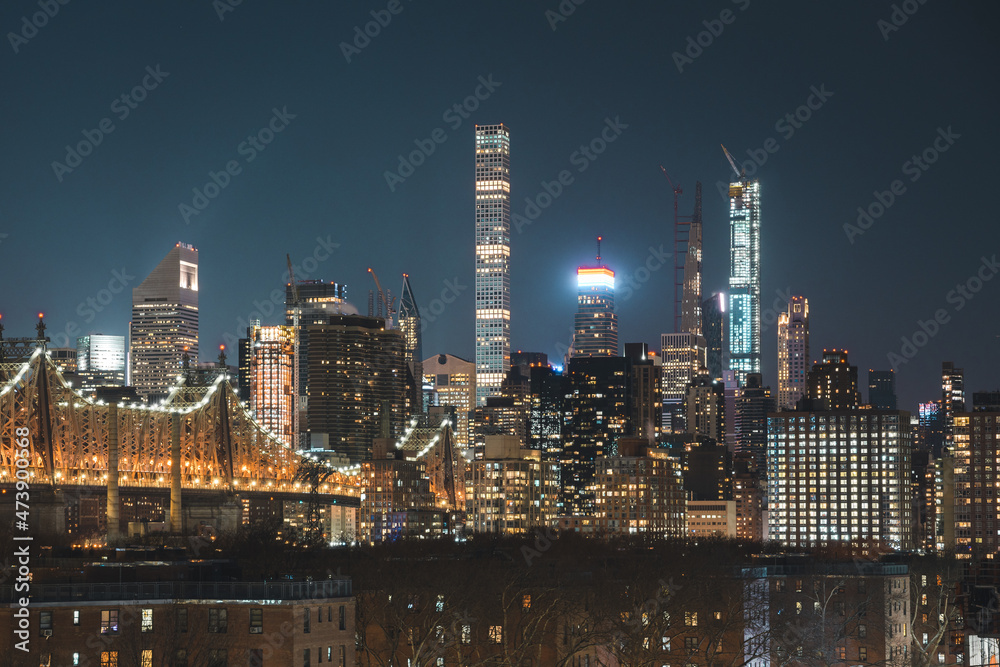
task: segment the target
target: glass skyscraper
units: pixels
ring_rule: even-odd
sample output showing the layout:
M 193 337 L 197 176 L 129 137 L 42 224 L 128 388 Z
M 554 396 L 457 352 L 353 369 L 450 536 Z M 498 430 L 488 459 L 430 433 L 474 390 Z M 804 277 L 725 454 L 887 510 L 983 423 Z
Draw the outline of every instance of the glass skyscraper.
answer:
M 744 384 L 747 373 L 761 373 L 760 329 L 761 325 L 760 298 L 760 185 L 758 180 L 741 180 L 729 184 L 731 252 L 729 303 L 729 369 L 735 371 L 739 385 Z
M 510 141 L 509 130 L 504 124 L 476 126 L 475 148 L 476 194 L 476 270 L 475 274 L 476 392 L 477 405 L 485 405 L 486 397 L 498 395 L 504 378 L 510 367 Z
M 130 384 L 134 386 L 138 395 L 147 400 L 164 397 L 176 383 L 181 370 L 182 359 L 187 353 L 193 368 L 198 363 L 198 251 L 192 245 L 177 243 L 159 264 L 133 292 L 132 319 L 130 329 Z
M 88 392 L 100 386 L 124 386 L 126 379 L 126 345 L 124 336 L 95 334 L 77 337 L 77 372 L 81 379 L 81 388 Z

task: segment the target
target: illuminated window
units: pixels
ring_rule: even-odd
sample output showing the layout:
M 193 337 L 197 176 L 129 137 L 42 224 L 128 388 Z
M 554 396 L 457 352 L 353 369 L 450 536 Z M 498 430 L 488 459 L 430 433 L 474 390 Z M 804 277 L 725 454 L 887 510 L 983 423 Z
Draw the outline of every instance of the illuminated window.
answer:
M 101 610 L 101 619 L 100 634 L 116 634 L 118 631 L 118 609 L 113 610 Z M 115 652 L 115 660 L 117 664 L 117 655 Z
M 502 643 L 502 625 L 492 625 L 489 629 L 489 637 L 491 642 L 497 644 Z
M 101 667 L 118 667 L 118 652 L 101 652 L 101 661 L 100 663 Z
M 141 632 L 145 633 L 153 631 L 153 608 L 145 608 L 141 610 Z
M 146 649 L 141 651 L 140 662 L 141 667 L 153 667 L 153 659 L 152 650 Z

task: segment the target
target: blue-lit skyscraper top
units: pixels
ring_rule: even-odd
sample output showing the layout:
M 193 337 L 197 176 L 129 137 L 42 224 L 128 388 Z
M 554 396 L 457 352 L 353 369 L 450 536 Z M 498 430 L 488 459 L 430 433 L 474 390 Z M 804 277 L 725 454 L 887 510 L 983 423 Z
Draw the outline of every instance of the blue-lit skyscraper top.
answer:
M 760 181 L 742 179 L 729 185 L 731 250 L 728 333 L 729 337 L 729 368 L 736 372 L 739 383 L 743 386 L 747 373 L 761 373 L 760 327 L 761 323 L 760 300 Z
M 505 124 L 477 125 L 475 134 L 476 208 L 476 228 L 475 232 L 476 254 L 475 275 L 476 393 L 477 405 L 484 405 L 487 397 L 498 395 L 504 378 L 510 367 L 510 135 Z

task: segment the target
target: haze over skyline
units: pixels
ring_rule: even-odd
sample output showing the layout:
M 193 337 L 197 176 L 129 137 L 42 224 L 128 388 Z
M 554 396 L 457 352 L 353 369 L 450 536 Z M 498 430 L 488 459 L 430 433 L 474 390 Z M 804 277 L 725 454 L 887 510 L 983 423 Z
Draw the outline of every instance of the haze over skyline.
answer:
M 892 31 L 893 4 L 852 2 L 820 6 L 743 0 L 674 8 L 648 2 L 628 7 L 587 2 L 563 16 L 555 0 L 531 6 L 353 2 L 310 8 L 243 3 L 220 11 L 217 3 L 64 5 L 32 33 L 25 26 L 40 5 L 19 0 L 0 9 L 6 51 L 0 58 L 7 87 L 0 252 L 8 291 L 0 307 L 7 336 L 29 336 L 41 310 L 53 337 L 75 324 L 80 333 L 126 334 L 132 291 L 178 240 L 196 246 L 200 257 L 200 346 L 206 362 L 256 309 L 267 323 L 282 321 L 283 304 L 270 298 L 287 280 L 286 252 L 306 277 L 348 284 L 348 298 L 365 312 L 372 266 L 395 295 L 406 271 L 425 321 L 424 357 L 446 352 L 473 360 L 474 125 L 503 122 L 511 129 L 512 232 L 511 267 L 512 348 L 557 354 L 572 339 L 576 267 L 594 260 L 596 236 L 603 235 L 602 258 L 618 275 L 619 341 L 657 343 L 672 327 L 672 195 L 659 165 L 682 187 L 681 214 L 692 212 L 696 179 L 704 183 L 704 294 L 726 289 L 729 257 L 727 202 L 717 187 L 734 175 L 718 145 L 723 143 L 761 179 L 764 379 L 776 391 L 776 315 L 790 294 L 809 298 L 812 359 L 826 347 L 847 348 L 865 386 L 868 368 L 883 369 L 919 331 L 936 332 L 896 374 L 901 409 L 939 397 L 941 360 L 965 367 L 968 391 L 997 388 L 1000 363 L 995 218 L 990 177 L 997 145 L 995 8 L 977 3 L 922 3 Z M 411 173 L 399 163 L 416 150 L 424 157 Z M 67 156 L 81 141 L 94 144 L 89 155 Z M 357 36 L 371 21 L 382 21 L 367 42 Z M 867 230 L 858 225 L 859 206 L 873 214 Z M 634 281 L 659 262 L 646 282 Z

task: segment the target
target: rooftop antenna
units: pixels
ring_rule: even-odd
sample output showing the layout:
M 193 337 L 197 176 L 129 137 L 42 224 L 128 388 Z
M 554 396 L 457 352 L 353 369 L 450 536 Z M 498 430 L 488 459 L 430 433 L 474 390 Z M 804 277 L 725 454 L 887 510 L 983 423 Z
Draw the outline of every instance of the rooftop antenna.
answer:
M 601 260 L 601 246 L 602 236 L 598 236 L 597 239 L 597 254 L 596 259 L 598 264 L 600 264 Z

